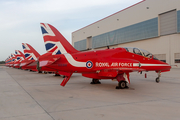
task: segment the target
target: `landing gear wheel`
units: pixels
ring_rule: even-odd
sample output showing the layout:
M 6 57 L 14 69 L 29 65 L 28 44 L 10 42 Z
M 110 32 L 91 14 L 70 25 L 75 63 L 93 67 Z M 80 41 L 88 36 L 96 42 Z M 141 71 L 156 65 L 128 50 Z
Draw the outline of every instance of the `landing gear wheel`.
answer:
M 160 82 L 160 78 L 158 76 L 155 81 L 158 83 Z
M 127 86 L 127 82 L 125 81 L 120 81 L 118 84 L 118 86 L 116 86 L 116 89 L 121 89 L 130 88 Z
M 126 82 L 124 81 L 120 81 L 119 84 L 118 84 L 120 89 L 124 89 L 126 86 Z
M 60 74 L 56 74 L 53 76 L 62 76 Z
M 92 79 L 91 85 L 92 84 L 100 84 L 102 83 L 98 80 L 100 79 Z

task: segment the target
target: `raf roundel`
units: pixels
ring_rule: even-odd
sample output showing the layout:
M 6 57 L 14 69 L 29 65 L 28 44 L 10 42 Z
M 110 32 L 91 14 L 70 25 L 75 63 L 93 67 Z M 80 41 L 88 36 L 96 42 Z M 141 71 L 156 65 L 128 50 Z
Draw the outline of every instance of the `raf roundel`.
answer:
M 89 70 L 90 69 L 93 67 L 93 63 L 91 61 L 87 61 L 86 66 Z

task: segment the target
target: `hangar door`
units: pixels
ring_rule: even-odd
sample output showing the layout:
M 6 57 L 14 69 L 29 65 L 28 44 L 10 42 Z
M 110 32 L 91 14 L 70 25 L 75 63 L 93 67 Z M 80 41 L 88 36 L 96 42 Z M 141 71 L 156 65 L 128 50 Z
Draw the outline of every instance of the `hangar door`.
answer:
M 160 29 L 160 35 L 166 35 L 170 34 L 177 33 L 177 11 L 175 10 L 171 10 L 173 11 L 166 12 L 159 15 Z

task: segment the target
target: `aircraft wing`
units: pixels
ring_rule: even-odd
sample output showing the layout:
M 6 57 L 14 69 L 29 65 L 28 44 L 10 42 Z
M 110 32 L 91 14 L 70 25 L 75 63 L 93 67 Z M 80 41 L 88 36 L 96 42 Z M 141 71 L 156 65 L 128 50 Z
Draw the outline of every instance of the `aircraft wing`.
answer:
M 108 77 L 115 77 L 118 75 L 116 74 L 122 73 L 126 73 L 133 72 L 138 71 L 136 72 L 145 71 L 144 69 L 138 68 L 116 68 L 110 69 L 112 68 L 108 69 L 100 69 L 96 71 L 98 72 L 95 72 L 99 75 L 97 76 Z
M 117 71 L 128 72 L 141 71 L 145 71 L 145 69 L 139 68 L 127 68 L 123 67 L 125 68 L 110 68 L 100 69 L 96 69 L 96 71 L 112 71 L 110 70 Z
M 60 59 L 60 57 L 58 58 L 53 58 L 42 60 L 39 61 L 39 67 L 42 67 L 50 65 L 55 62 L 59 59 Z
M 33 61 L 35 62 L 30 63 L 28 66 L 36 66 L 38 61 Z
M 117 61 L 116 59 L 112 59 L 111 62 L 112 60 L 111 64 L 110 62 L 96 62 L 95 64 L 96 68 L 94 70 L 97 72 L 93 73 L 83 73 L 82 75 L 86 77 L 100 79 L 110 79 L 115 78 L 119 75 L 121 75 L 125 74 L 129 76 L 129 73 L 132 72 L 136 71 L 140 72 L 141 71 L 145 71 L 145 69 L 142 69 L 141 66 L 140 62 L 135 60 L 129 59 L 120 59 L 119 61 L 122 61 L 120 62 L 115 62 L 113 61 Z M 128 79 L 127 81 L 129 81 Z
M 21 68 L 23 66 L 25 66 L 33 62 L 34 61 L 27 60 L 29 61 L 25 61 L 20 64 Z

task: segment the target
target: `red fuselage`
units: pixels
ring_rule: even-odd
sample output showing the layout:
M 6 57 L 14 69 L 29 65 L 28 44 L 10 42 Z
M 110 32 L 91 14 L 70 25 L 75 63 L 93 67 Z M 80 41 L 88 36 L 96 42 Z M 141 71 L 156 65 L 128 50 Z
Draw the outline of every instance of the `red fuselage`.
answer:
M 136 54 L 129 52 L 124 48 L 116 48 L 116 49 L 96 50 L 93 51 L 79 52 L 71 54 L 65 54 L 55 55 L 45 54 L 39 58 L 40 64 L 42 63 L 43 64 L 44 63 L 41 68 L 42 71 L 48 68 L 54 69 L 54 71 L 62 71 L 70 73 L 74 73 L 74 72 L 83 74 L 83 76 L 94 78 L 95 77 L 93 73 L 97 74 L 98 73 L 100 77 L 97 78 L 103 78 L 101 79 L 109 78 L 113 78 L 118 74 L 125 73 L 123 72 L 143 71 L 169 71 L 171 67 L 168 64 L 153 58 L 144 57 L 144 56 Z M 107 74 L 109 75 L 104 75 Z

